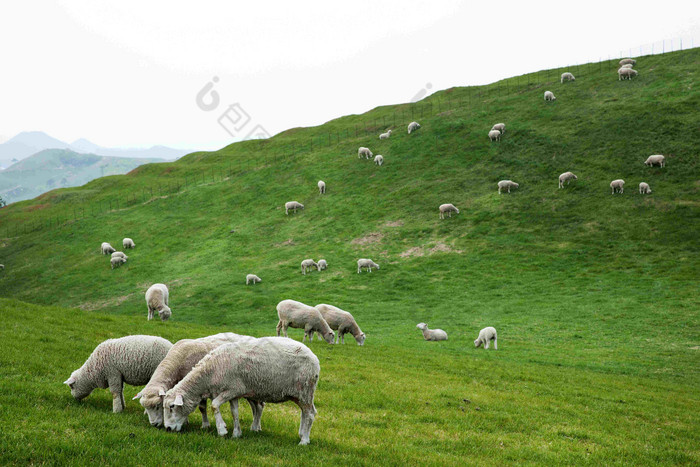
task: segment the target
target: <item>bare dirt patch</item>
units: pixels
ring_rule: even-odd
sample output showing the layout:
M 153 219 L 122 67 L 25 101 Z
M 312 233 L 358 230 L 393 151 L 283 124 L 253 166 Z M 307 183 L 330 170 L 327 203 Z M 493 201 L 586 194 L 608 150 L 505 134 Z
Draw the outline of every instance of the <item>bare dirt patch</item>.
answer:
M 421 257 L 426 255 L 430 255 L 438 253 L 462 253 L 462 250 L 457 250 L 446 244 L 441 242 L 439 242 L 430 248 L 426 247 L 412 247 L 398 255 L 403 258 L 416 257 Z
M 295 245 L 294 240 L 290 238 L 290 239 L 287 240 L 283 242 L 275 244 L 274 246 L 277 247 L 290 246 Z
M 89 311 L 101 309 L 106 307 L 117 306 L 132 297 L 135 293 L 130 294 L 121 296 L 101 301 L 86 302 L 78 305 L 79 308 Z
M 399 254 L 399 256 L 403 258 L 414 257 L 421 257 L 425 255 L 425 254 L 424 250 L 420 247 L 413 247 Z
M 394 221 L 388 221 L 383 225 L 386 227 L 399 227 L 404 225 L 404 222 L 401 220 L 398 220 Z
M 368 234 L 365 236 L 354 239 L 351 242 L 351 244 L 358 245 L 365 245 L 379 243 L 385 235 L 379 232 L 374 232 Z

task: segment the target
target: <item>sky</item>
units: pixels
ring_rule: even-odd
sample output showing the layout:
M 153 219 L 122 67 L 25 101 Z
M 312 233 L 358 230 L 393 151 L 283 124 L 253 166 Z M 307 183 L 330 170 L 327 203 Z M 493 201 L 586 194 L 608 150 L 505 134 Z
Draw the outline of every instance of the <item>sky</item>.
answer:
M 681 36 L 684 48 L 700 45 L 700 9 L 694 1 L 637 2 L 470 2 L 450 0 L 355 1 L 351 2 L 307 1 L 169 1 L 20 0 L 2 2 L 0 12 L 0 143 L 23 131 L 43 131 L 68 143 L 82 137 L 102 146 L 137 147 L 164 145 L 178 148 L 212 150 L 248 137 L 273 135 L 288 128 L 319 125 L 339 116 L 364 112 L 380 105 L 408 102 L 421 95 L 456 86 L 484 84 L 528 72 L 617 57 L 651 52 L 651 46 L 678 49 Z

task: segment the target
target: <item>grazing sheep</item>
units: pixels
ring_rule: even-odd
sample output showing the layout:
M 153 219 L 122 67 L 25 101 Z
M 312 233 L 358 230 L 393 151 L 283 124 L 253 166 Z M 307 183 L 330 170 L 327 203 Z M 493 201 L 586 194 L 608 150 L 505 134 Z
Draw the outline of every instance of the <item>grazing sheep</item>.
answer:
M 133 240 L 130 238 L 124 238 L 123 241 L 123 247 L 124 249 L 135 248 L 135 244 Z
M 392 132 L 392 130 L 388 130 L 388 131 L 379 135 L 379 139 L 381 140 L 388 139 L 390 136 Z
M 654 166 L 655 165 L 659 165 L 662 169 L 665 165 L 665 156 L 661 155 L 650 155 L 644 163 L 646 165 L 650 167 Z
M 616 179 L 618 180 L 613 180 L 610 184 L 611 190 L 612 188 L 612 194 L 619 192 L 621 195 L 624 191 L 624 180 L 620 179 Z
M 358 268 L 357 270 L 358 274 L 360 273 L 362 268 L 367 268 L 370 273 L 371 273 L 372 268 L 376 268 L 378 271 L 381 267 L 370 259 L 359 259 L 357 262 Z
M 167 321 L 171 315 L 171 310 L 169 307 L 169 292 L 167 286 L 160 283 L 158 283 L 151 286 L 146 292 L 145 297 L 148 309 L 148 320 L 154 319 L 154 312 L 158 312 L 159 316 L 162 321 Z
M 503 180 L 498 182 L 498 193 L 501 194 L 502 189 L 506 189 L 507 188 L 509 194 L 512 187 L 513 188 L 519 188 L 519 184 L 514 182 L 510 180 Z
M 544 100 L 547 101 L 552 101 L 556 100 L 556 98 L 552 92 L 550 91 L 545 91 L 544 96 Z
M 384 159 L 382 155 L 377 155 L 376 157 L 375 155 L 374 162 L 375 164 L 380 166 L 383 165 L 383 161 Z
M 373 155 L 369 148 L 364 147 L 360 147 L 358 150 L 358 158 L 360 158 L 364 157 L 365 159 L 369 159 L 373 157 Z
M 641 182 L 639 185 L 639 193 L 642 194 L 650 194 L 653 192 L 652 191 L 649 185 L 645 182 Z
M 238 416 L 238 399 L 242 397 L 262 403 L 279 403 L 291 400 L 301 408 L 301 421 L 299 431 L 300 445 L 309 444 L 310 431 L 317 411 L 314 405 L 314 394 L 320 373 L 319 360 L 308 347 L 290 339 L 275 337 L 266 337 L 221 345 L 202 358 L 192 370 L 176 385 L 167 392 L 163 400 L 165 429 L 180 431 L 190 415 L 204 397 L 211 397 L 218 435 L 225 436 L 228 432 L 219 407 L 229 401 L 234 425 L 233 437 L 240 437 L 242 433 Z
M 627 65 L 636 65 L 636 61 L 635 59 L 628 58 L 620 60 L 619 64 L 620 66 Z
M 125 259 L 128 259 L 128 257 L 125 253 L 117 251 L 118 252 L 113 252 L 111 255 L 112 258 L 119 257 L 121 257 Z
M 293 210 L 296 215 L 297 209 L 305 210 L 304 209 L 304 205 L 295 201 L 291 201 L 286 203 L 285 204 L 285 214 L 288 215 L 289 211 Z
M 304 329 L 303 343 L 307 337 L 311 340 L 314 332 L 318 332 L 329 344 L 333 344 L 335 336 L 333 331 L 317 309 L 297 301 L 288 299 L 278 303 L 277 309 L 279 320 L 278 324 L 276 328 L 278 337 L 281 333 L 287 338 L 287 327 Z
M 619 80 L 628 79 L 632 79 L 630 78 L 635 77 L 638 75 L 638 71 L 635 70 L 630 68 L 620 68 L 618 71 L 618 78 Z
M 567 185 L 570 183 L 570 180 L 577 180 L 577 177 L 574 173 L 570 172 L 564 172 L 566 173 L 562 173 L 559 177 L 559 183 L 558 187 L 561 189 L 564 188 L 564 183 L 565 181 Z
M 408 134 L 410 134 L 420 128 L 421 128 L 421 125 L 418 123 L 414 121 L 409 124 L 407 128 L 408 132 Z
M 625 64 L 620 67 L 621 68 L 633 68 L 634 65 L 630 64 Z
M 116 267 L 118 267 L 127 262 L 127 259 L 123 257 L 118 256 L 116 257 L 112 257 L 110 261 L 111 265 L 111 269 L 113 269 Z
M 492 130 L 497 130 L 501 132 L 502 135 L 505 131 L 505 129 L 506 125 L 503 123 L 498 123 L 494 125 L 493 124 Z
M 490 141 L 500 141 L 501 136 L 501 132 L 498 130 L 490 130 L 488 134 Z
M 4 270 L 5 268 L 6 267 L 2 264 L 0 264 L 0 270 Z
M 101 245 L 101 254 L 106 255 L 110 254 L 116 251 L 116 249 L 111 246 L 108 242 L 103 242 Z
M 476 349 L 483 344 L 485 349 L 489 348 L 490 341 L 493 341 L 494 345 L 494 349 L 497 350 L 497 333 L 495 327 L 486 327 L 480 331 L 478 337 L 474 342 Z
M 426 323 L 419 323 L 416 327 L 422 331 L 425 340 L 430 341 L 436 341 L 449 340 L 446 332 L 440 329 L 436 329 L 430 330 Z
M 303 275 L 306 275 L 307 270 L 311 271 L 314 267 L 315 268 L 320 271 L 319 266 L 318 262 L 317 264 L 313 259 L 306 259 L 301 262 L 301 271 Z
M 109 388 L 113 398 L 113 412 L 117 413 L 123 411 L 125 407 L 123 392 L 124 383 L 135 386 L 139 386 L 148 383 L 159 364 L 170 350 L 172 343 L 160 337 L 143 335 L 133 335 L 115 339 L 110 339 L 99 344 L 81 367 L 73 372 L 64 384 L 68 385 L 74 398 L 80 400 L 86 397 L 96 388 Z
M 569 72 L 563 72 L 561 76 L 561 82 L 562 84 L 565 80 L 568 81 L 575 81 L 575 78 L 573 74 Z
M 358 345 L 362 346 L 366 337 L 357 324 L 353 316 L 348 312 L 331 305 L 325 304 L 321 304 L 314 306 L 321 314 L 331 328 L 332 329 L 338 331 L 335 344 L 342 342 L 344 345 L 344 334 L 349 333 L 353 335 Z
M 147 384 L 132 400 L 138 399 L 148 416 L 150 424 L 155 427 L 163 426 L 163 400 L 167 391 L 173 387 L 187 375 L 200 360 L 213 350 L 221 345 L 241 341 L 249 341 L 255 338 L 231 333 L 222 333 L 198 339 L 183 339 L 175 343 L 158 366 Z M 248 399 L 254 418 L 251 431 L 261 431 L 260 420 L 265 403 L 258 402 Z M 202 415 L 202 430 L 210 426 L 206 409 L 207 401 L 204 397 L 199 404 L 199 408 Z
M 324 259 L 320 259 L 318 262 L 318 269 L 319 271 L 327 269 L 328 266 L 326 260 Z
M 261 280 L 257 275 L 253 274 L 248 274 L 246 277 L 246 285 L 247 285 L 252 282 L 253 284 L 262 282 L 261 281 Z
M 454 206 L 453 204 L 447 203 L 448 204 L 443 204 L 439 206 L 439 216 L 440 220 L 445 218 L 445 214 L 448 214 L 448 217 L 451 217 L 453 211 L 454 212 L 458 214 L 459 214 L 459 209 Z
M 326 186 L 325 182 L 321 180 L 322 181 L 318 181 L 317 185 L 319 189 L 320 194 L 325 194 L 326 190 Z

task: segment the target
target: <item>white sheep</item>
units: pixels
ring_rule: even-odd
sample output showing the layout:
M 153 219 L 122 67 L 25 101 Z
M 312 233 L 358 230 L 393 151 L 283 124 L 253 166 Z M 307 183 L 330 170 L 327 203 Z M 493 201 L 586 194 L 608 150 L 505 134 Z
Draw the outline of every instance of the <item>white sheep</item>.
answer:
M 567 185 L 569 184 L 571 180 L 577 180 L 577 176 L 573 173 L 569 171 L 569 172 L 562 173 L 559 177 L 559 183 L 558 187 L 561 189 L 564 188 L 564 183 L 565 181 Z
M 502 135 L 505 131 L 505 127 L 506 127 L 505 123 L 498 123 L 494 125 L 493 124 L 492 130 L 497 130 L 501 132 Z
M 659 165 L 662 169 L 665 165 L 665 156 L 661 155 L 651 155 L 645 160 L 644 164 L 650 167 L 654 166 L 655 165 Z
M 486 327 L 480 331 L 478 337 L 474 342 L 476 349 L 483 344 L 485 349 L 489 348 L 490 341 L 493 341 L 494 345 L 494 349 L 497 350 L 497 333 L 495 327 Z
M 614 193 L 619 192 L 621 195 L 624 191 L 624 180 L 620 179 L 616 179 L 611 182 L 610 185 L 612 192 L 611 194 L 616 194 Z
M 409 124 L 407 128 L 408 134 L 410 134 L 420 128 L 421 128 L 421 125 L 418 123 L 414 121 Z
M 324 304 L 320 304 L 315 306 L 332 329 L 338 331 L 335 343 L 340 343 L 344 344 L 344 333 L 350 333 L 354 337 L 358 345 L 363 346 L 366 337 L 357 324 L 353 316 L 348 312 L 340 309 L 332 305 Z
M 198 362 L 210 352 L 221 345 L 240 341 L 251 340 L 255 338 L 231 333 L 222 333 L 198 339 L 184 339 L 175 343 L 160 363 L 145 387 L 132 400 L 139 399 L 139 403 L 143 406 L 152 426 L 159 427 L 163 425 L 163 400 L 167 391 L 173 387 L 187 375 Z M 254 418 L 251 431 L 261 431 L 260 424 L 264 403 L 248 399 Z M 199 404 L 199 408 L 202 415 L 202 429 L 210 427 L 206 409 L 207 401 L 204 397 Z
M 550 91 L 545 91 L 544 94 L 544 100 L 547 101 L 552 101 L 556 100 L 556 98 L 552 92 Z
M 318 262 L 317 264 L 313 259 L 306 259 L 301 262 L 301 271 L 303 275 L 306 275 L 307 270 L 310 271 L 314 268 L 316 268 L 316 270 L 320 271 L 319 266 Z
M 498 193 L 501 194 L 502 190 L 507 188 L 509 194 L 512 187 L 513 188 L 519 188 L 519 184 L 514 182 L 510 180 L 502 180 L 498 182 Z
M 365 147 L 359 147 L 358 152 L 358 158 L 360 158 L 364 157 L 365 159 L 369 159 L 373 157 L 373 155 L 369 148 Z
M 453 212 L 454 212 L 459 215 L 459 209 L 452 204 L 448 203 L 447 204 L 443 204 L 439 206 L 439 218 L 441 219 L 445 219 L 445 214 L 448 214 L 448 217 L 451 217 Z
M 145 297 L 148 309 L 148 320 L 154 319 L 154 313 L 157 311 L 161 320 L 166 322 L 170 317 L 172 312 L 169 306 L 169 291 L 166 285 L 160 283 L 156 283 L 149 288 L 146 292 Z
M 501 137 L 501 132 L 498 130 L 490 130 L 488 134 L 490 141 L 500 141 Z
M 112 259 L 113 258 L 117 257 L 121 257 L 125 259 L 126 260 L 128 260 L 128 256 L 125 253 L 117 251 L 111 254 Z
M 259 283 L 262 281 L 261 280 L 257 275 L 253 274 L 248 274 L 246 277 L 246 285 L 248 285 L 252 282 L 254 284 Z
M 619 68 L 633 68 L 634 65 L 632 64 L 624 64 Z
M 376 155 L 374 159 L 374 162 L 375 164 L 380 166 L 383 165 L 383 161 L 384 159 L 382 155 Z
M 374 262 L 370 259 L 359 259 L 357 262 L 357 266 L 358 266 L 357 270 L 358 274 L 361 273 L 361 269 L 366 267 L 371 274 L 372 268 L 376 268 L 378 271 L 381 267 L 376 263 Z
M 618 71 L 618 79 L 620 80 L 627 79 L 631 79 L 632 77 L 636 77 L 639 74 L 638 71 L 630 68 L 620 68 Z
M 627 65 L 636 65 L 636 61 L 635 59 L 628 58 L 620 60 L 619 64 L 620 66 Z
M 101 245 L 101 254 L 106 255 L 110 254 L 116 251 L 116 249 L 111 246 L 108 242 L 103 242 Z
M 317 185 L 319 189 L 320 194 L 325 194 L 326 190 L 326 185 L 324 181 L 320 180 L 321 181 L 318 181 Z
M 118 267 L 127 262 L 127 259 L 123 257 L 118 256 L 116 257 L 112 257 L 110 261 L 111 265 L 111 269 Z
M 124 249 L 135 248 L 135 244 L 133 240 L 130 238 L 124 238 L 123 241 L 123 247 Z
M 639 185 L 639 193 L 642 194 L 650 194 L 653 192 L 652 191 L 648 183 L 644 182 L 641 182 Z
M 329 344 L 333 344 L 335 336 L 333 331 L 317 309 L 297 301 L 287 299 L 278 303 L 277 309 L 279 320 L 276 330 L 279 337 L 281 333 L 286 337 L 288 327 L 304 329 L 303 343 L 308 337 L 310 341 L 314 332 L 318 332 Z
M 561 82 L 562 84 L 565 80 L 568 81 L 575 81 L 575 78 L 573 74 L 569 72 L 563 72 L 561 76 Z
M 109 389 L 113 398 L 113 412 L 117 413 L 123 411 L 125 407 L 123 392 L 123 384 L 139 386 L 147 383 L 172 346 L 168 340 L 156 336 L 138 335 L 133 335 L 115 339 L 109 339 L 98 345 L 80 368 L 74 371 L 64 384 L 68 385 L 74 398 L 80 400 L 86 397 L 96 388 Z
M 245 397 L 263 403 L 279 403 L 292 400 L 301 408 L 301 421 L 299 431 L 300 445 L 309 444 L 310 431 L 317 411 L 314 405 L 314 395 L 320 373 L 319 360 L 308 347 L 290 339 L 275 337 L 268 337 L 221 345 L 202 358 L 192 370 L 176 385 L 167 392 L 163 402 L 165 428 L 180 431 L 186 422 L 189 414 L 193 412 L 203 398 L 211 397 L 218 435 L 225 436 L 228 432 L 219 407 L 229 401 L 234 424 L 233 437 L 240 437 L 242 433 L 238 415 L 238 398 Z
M 4 270 L 5 268 L 6 267 L 2 264 L 0 264 L 0 270 Z
M 392 130 L 388 130 L 388 131 L 379 135 L 379 139 L 381 140 L 388 139 L 390 136 L 392 132 Z
M 437 341 L 448 340 L 447 334 L 444 330 L 438 329 L 429 330 L 426 323 L 419 323 L 416 327 L 421 330 L 425 340 L 430 341 Z
M 304 205 L 295 201 L 290 201 L 285 203 L 285 214 L 288 215 L 289 211 L 292 210 L 296 215 L 297 209 L 305 210 L 304 209 Z
M 328 265 L 327 266 L 327 261 L 324 259 L 320 259 L 318 262 L 318 269 L 319 271 L 327 269 Z

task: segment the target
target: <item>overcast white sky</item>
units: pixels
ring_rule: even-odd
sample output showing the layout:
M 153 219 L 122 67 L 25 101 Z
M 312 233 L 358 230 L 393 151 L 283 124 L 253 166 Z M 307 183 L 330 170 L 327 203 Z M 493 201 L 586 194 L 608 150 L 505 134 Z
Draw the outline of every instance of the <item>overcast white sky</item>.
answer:
M 22 131 L 39 130 L 68 142 L 82 137 L 104 146 L 138 147 L 158 144 L 191 149 L 216 149 L 235 140 L 216 121 L 231 104 L 238 103 L 252 118 L 246 127 L 231 132 L 242 137 L 259 124 L 272 134 L 292 127 L 317 125 L 341 115 L 363 112 L 379 105 L 406 102 L 431 83 L 433 91 L 460 85 L 482 84 L 527 72 L 626 54 L 638 54 L 639 46 L 666 39 L 675 39 L 675 50 L 682 35 L 685 49 L 700 41 L 700 9 L 696 1 L 635 2 L 515 1 L 482 2 L 401 0 L 397 1 L 254 1 L 244 2 L 204 0 L 195 2 L 128 0 L 105 2 L 92 0 L 4 1 L 0 7 L 0 143 Z M 211 92 L 203 92 L 203 101 L 215 109 L 201 110 L 195 96 L 209 83 L 220 98 L 216 107 Z

